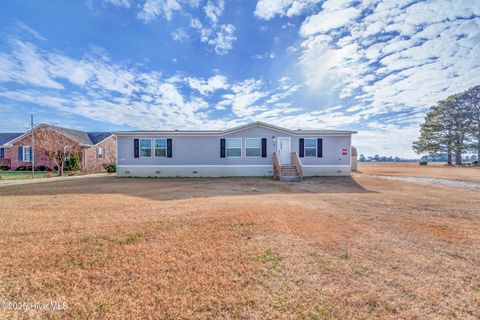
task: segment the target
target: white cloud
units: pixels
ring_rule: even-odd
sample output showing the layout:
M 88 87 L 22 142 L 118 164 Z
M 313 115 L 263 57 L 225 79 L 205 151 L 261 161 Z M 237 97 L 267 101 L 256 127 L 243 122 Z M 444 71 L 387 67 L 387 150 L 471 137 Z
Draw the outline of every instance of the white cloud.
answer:
M 354 7 L 348 7 L 348 2 L 328 1 L 322 5 L 322 11 L 306 18 L 299 32 L 304 38 L 299 64 L 306 82 L 311 88 L 337 91 L 340 98 L 352 98 L 358 102 L 351 110 L 359 113 L 365 120 L 373 116 L 406 110 L 423 113 L 427 107 L 448 95 L 480 82 L 480 61 L 470 57 L 479 56 L 478 38 L 480 34 L 480 19 L 473 16 L 480 11 L 480 3 L 468 0 L 453 2 L 439 0 L 412 4 L 406 7 L 405 2 L 394 2 L 376 0 L 362 2 Z M 370 9 L 360 18 L 360 11 Z M 338 27 L 342 32 L 336 32 Z
M 301 109 L 292 107 L 285 99 L 299 89 L 290 78 L 284 77 L 279 80 L 277 88 L 269 91 L 263 81 L 252 78 L 230 84 L 225 76 L 217 73 L 206 79 L 192 76 L 178 75 L 167 77 L 158 72 L 143 72 L 126 64 L 113 63 L 105 50 L 95 47 L 82 58 L 73 58 L 58 52 L 52 53 L 40 49 L 30 43 L 18 39 L 11 42 L 11 51 L 7 53 L 0 52 L 0 83 L 4 83 L 7 87 L 0 87 L 0 98 L 9 103 L 30 103 L 40 107 L 77 115 L 104 122 L 120 125 L 125 125 L 148 129 L 163 128 L 197 128 L 201 127 L 222 128 L 241 124 L 258 119 L 277 121 L 283 116 L 300 113 Z M 212 120 L 209 115 L 213 109 L 228 109 L 233 114 L 224 119 Z M 9 83 L 21 84 L 23 88 L 7 89 Z
M 48 62 L 40 56 L 36 49 L 32 44 L 23 42 L 16 40 L 12 40 L 13 54 L 10 55 L 0 54 L 0 78 L 4 81 L 14 82 L 55 89 L 63 89 L 63 85 L 51 77 L 48 67 Z
M 18 29 L 23 31 L 27 33 L 35 38 L 39 40 L 46 41 L 46 38 L 38 32 L 31 28 L 25 23 L 21 21 L 17 20 L 15 20 L 15 24 Z
M 171 33 L 171 36 L 173 40 L 181 42 L 185 42 L 185 41 L 189 40 L 189 36 L 187 32 L 183 29 L 181 28 L 179 28 L 177 29 Z
M 359 154 L 372 155 L 378 154 L 381 155 L 397 155 L 406 158 L 410 158 L 414 159 L 420 157 L 412 151 L 412 141 L 417 139 L 420 126 L 415 123 L 403 126 L 392 124 L 385 125 L 383 124 L 373 123 L 372 129 L 362 130 L 356 135 L 353 135 L 352 144 L 357 147 Z
M 57 78 L 63 78 L 67 79 L 70 83 L 81 86 L 85 85 L 88 80 L 93 76 L 94 72 L 91 65 L 69 58 L 59 54 L 50 54 L 48 57 L 48 70 L 51 76 Z
M 327 10 L 325 9 L 316 15 L 310 16 L 305 20 L 301 27 L 300 33 L 304 36 L 312 35 L 318 33 L 324 33 L 337 28 L 348 26 L 354 22 L 361 12 L 358 8 L 350 7 L 348 8 L 343 8 L 335 10 Z
M 257 3 L 254 15 L 262 19 L 268 20 L 273 18 L 276 16 L 286 16 L 290 17 L 298 15 L 302 13 L 316 4 L 321 2 L 321 0 L 259 0 Z
M 209 26 L 204 26 L 200 20 L 195 18 L 191 20 L 190 26 L 194 29 L 198 31 L 199 35 L 200 41 L 214 47 L 215 52 L 220 55 L 227 54 L 233 47 L 233 42 L 237 39 L 235 35 L 235 27 L 230 24 L 208 27 Z
M 145 21 L 145 22 L 149 22 L 155 19 L 160 15 L 163 15 L 165 19 L 169 21 L 172 20 L 173 13 L 176 11 L 180 11 L 182 8 L 178 0 L 148 0 L 143 4 L 142 11 L 138 13 L 138 18 Z
M 214 51 L 220 55 L 224 55 L 233 49 L 233 44 L 236 39 L 235 32 L 235 26 L 231 24 L 220 24 L 219 22 L 225 8 L 225 4 L 224 0 L 208 0 L 203 7 L 206 19 L 201 19 L 185 12 L 186 7 L 197 8 L 200 4 L 200 0 L 146 0 L 137 16 L 140 19 L 147 23 L 155 20 L 160 16 L 169 21 L 171 21 L 175 12 L 182 13 L 191 18 L 190 27 L 198 33 L 198 38 L 201 42 L 213 47 Z M 195 35 L 190 34 L 184 28 L 177 28 L 171 35 L 173 40 L 182 42 L 191 39 L 196 39 Z
M 209 0 L 204 8 L 204 10 L 206 15 L 210 20 L 213 25 L 217 25 L 219 18 L 223 13 L 224 9 L 224 1 L 222 0 L 218 0 L 218 2 L 216 5 L 213 1 Z
M 214 47 L 216 54 L 223 55 L 229 52 L 233 47 L 233 42 L 238 38 L 234 35 L 235 29 L 234 25 L 229 24 L 221 25 L 219 30 L 216 33 L 214 37 L 211 38 L 206 42 L 210 45 Z
M 228 89 L 230 86 L 227 81 L 227 77 L 220 75 L 215 75 L 207 80 L 191 77 L 186 77 L 186 81 L 191 88 L 197 91 L 203 95 L 207 95 L 217 90 L 224 89 Z
M 323 124 L 331 126 L 356 124 L 360 128 L 375 119 L 376 123 L 383 123 L 385 127 L 365 127 L 355 140 L 370 152 L 385 154 L 408 154 L 412 156 L 411 144 L 418 134 L 418 126 L 426 109 L 437 101 L 453 93 L 461 91 L 480 82 L 480 60 L 473 58 L 480 55 L 478 43 L 480 36 L 480 2 L 473 0 L 461 0 L 457 1 L 437 0 L 416 2 L 409 0 L 390 1 L 386 0 L 372 0 L 354 1 L 350 0 L 298 1 L 300 10 L 295 11 L 291 9 L 296 1 L 292 0 L 273 1 L 269 0 L 258 0 L 255 14 L 258 18 L 267 20 L 277 17 L 305 14 L 298 34 L 304 39 L 299 46 L 291 46 L 287 51 L 291 54 L 299 54 L 297 67 L 309 93 L 322 95 L 327 94 L 347 103 L 343 109 L 328 112 L 326 116 L 320 115 Z M 296 123 L 297 119 L 293 114 L 285 123 Z M 394 136 L 397 131 L 402 131 L 402 140 Z M 314 117 L 314 111 L 308 115 Z
M 120 7 L 130 8 L 132 3 L 132 0 L 103 0 L 104 3 L 107 4 L 115 6 Z

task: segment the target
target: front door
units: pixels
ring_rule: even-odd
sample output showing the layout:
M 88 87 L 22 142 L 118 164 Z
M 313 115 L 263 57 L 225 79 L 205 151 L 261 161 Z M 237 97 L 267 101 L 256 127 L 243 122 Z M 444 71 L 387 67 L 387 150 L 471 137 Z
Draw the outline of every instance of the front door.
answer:
M 277 152 L 280 164 L 290 164 L 291 162 L 291 141 L 289 137 L 281 137 L 277 138 Z

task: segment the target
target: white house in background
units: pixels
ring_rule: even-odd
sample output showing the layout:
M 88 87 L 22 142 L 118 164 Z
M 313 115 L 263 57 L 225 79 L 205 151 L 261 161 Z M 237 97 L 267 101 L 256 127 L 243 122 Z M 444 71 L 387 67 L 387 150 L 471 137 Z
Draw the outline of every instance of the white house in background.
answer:
M 346 176 L 351 174 L 351 137 L 356 131 L 332 130 L 292 130 L 260 122 L 256 122 L 226 130 L 123 131 L 115 132 L 117 139 L 117 175 L 123 176 L 180 177 L 260 176 L 273 176 L 285 181 L 298 180 L 305 176 Z

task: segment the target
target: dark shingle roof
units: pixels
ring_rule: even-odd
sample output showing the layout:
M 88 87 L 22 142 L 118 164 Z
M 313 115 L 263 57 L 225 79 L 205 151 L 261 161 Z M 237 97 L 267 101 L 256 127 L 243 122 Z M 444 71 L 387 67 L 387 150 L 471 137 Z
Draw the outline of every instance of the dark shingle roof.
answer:
M 60 132 L 64 134 L 64 135 L 73 139 L 81 144 L 88 145 L 94 145 L 102 141 L 106 138 L 113 134 L 110 132 L 88 132 L 77 130 L 62 127 L 54 126 L 50 126 Z
M 102 141 L 112 135 L 112 132 L 88 132 L 77 130 L 56 126 L 51 125 L 47 125 L 62 134 L 69 138 L 74 140 L 83 145 L 94 145 Z M 5 144 L 15 139 L 24 134 L 25 133 L 0 133 L 0 146 Z
M 5 144 L 18 137 L 22 135 L 24 133 L 0 133 L 0 146 Z
M 89 132 L 87 133 L 92 143 L 92 144 L 96 144 L 104 140 L 113 134 L 111 133 L 113 132 Z
M 66 128 L 57 126 L 49 126 L 51 127 L 57 131 L 74 140 L 80 143 L 81 144 L 91 144 L 90 138 L 89 138 L 87 133 L 83 131 Z

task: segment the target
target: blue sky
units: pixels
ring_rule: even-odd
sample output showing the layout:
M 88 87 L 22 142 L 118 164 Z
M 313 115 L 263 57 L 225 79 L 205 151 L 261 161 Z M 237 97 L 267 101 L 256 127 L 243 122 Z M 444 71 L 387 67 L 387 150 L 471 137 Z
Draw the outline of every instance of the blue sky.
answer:
M 86 130 L 226 128 L 258 120 L 290 128 L 325 128 L 358 130 L 353 143 L 365 154 L 412 156 L 411 143 L 417 136 L 419 126 L 429 106 L 451 94 L 480 83 L 480 0 L 389 1 L 385 0 L 352 1 L 348 0 L 259 0 L 255 1 L 189 0 L 138 0 L 32 1 L 1 1 L 0 8 L 0 107 L 1 113 L 0 132 L 21 131 L 28 125 L 30 112 L 34 114 L 37 122 L 46 122 Z

